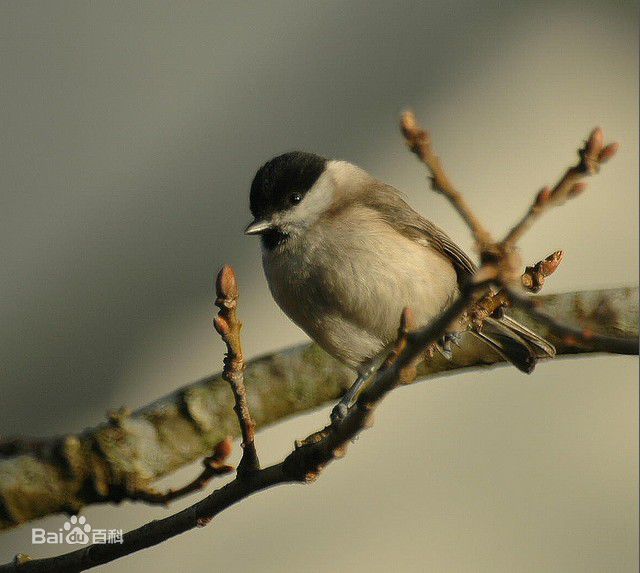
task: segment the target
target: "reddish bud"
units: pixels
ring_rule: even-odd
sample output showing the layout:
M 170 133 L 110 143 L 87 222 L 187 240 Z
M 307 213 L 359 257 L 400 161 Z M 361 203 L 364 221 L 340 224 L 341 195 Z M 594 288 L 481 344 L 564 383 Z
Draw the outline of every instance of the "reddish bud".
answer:
M 560 250 L 555 252 L 546 258 L 541 264 L 541 271 L 546 278 L 555 272 L 562 261 L 564 256 L 564 252 Z
M 544 187 L 540 191 L 536 197 L 535 202 L 535 207 L 542 207 L 550 200 L 552 193 L 551 189 L 548 187 Z
M 218 333 L 219 335 L 224 336 L 228 335 L 230 328 L 228 322 L 223 318 L 219 316 L 216 316 L 213 321 L 214 328 Z
M 579 182 L 572 185 L 567 194 L 568 198 L 574 198 L 581 194 L 587 187 L 588 186 L 586 182 Z
M 224 265 L 218 274 L 216 281 L 216 293 L 219 298 L 238 298 L 238 288 L 234 270 L 230 265 Z
M 604 144 L 604 138 L 602 128 L 596 127 L 591 133 L 585 147 L 585 151 L 589 157 L 597 156 L 600 152 Z
M 405 333 L 415 328 L 415 316 L 412 309 L 409 307 L 405 307 L 402 314 L 401 319 L 401 323 L 400 327 L 401 331 Z
M 405 110 L 401 115 L 401 127 L 403 132 L 407 137 L 407 134 L 414 131 L 417 127 L 417 123 L 415 115 L 411 110 Z
M 223 461 L 231 455 L 232 451 L 232 441 L 230 437 L 226 437 L 226 438 L 220 441 L 214 448 L 212 457 L 218 461 Z
M 602 163 L 604 163 L 611 159 L 616 154 L 620 147 L 618 143 L 614 141 L 614 143 L 609 144 L 599 153 L 598 160 Z
M 429 137 L 427 132 L 421 128 L 416 119 L 415 115 L 412 111 L 408 110 L 402 113 L 400 123 L 401 130 L 411 149 L 415 153 L 420 147 L 422 145 L 428 142 Z

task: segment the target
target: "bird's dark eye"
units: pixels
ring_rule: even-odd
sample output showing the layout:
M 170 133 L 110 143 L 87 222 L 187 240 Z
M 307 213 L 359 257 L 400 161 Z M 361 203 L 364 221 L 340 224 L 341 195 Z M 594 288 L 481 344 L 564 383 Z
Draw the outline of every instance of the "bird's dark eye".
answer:
M 293 205 L 299 204 L 302 199 L 302 196 L 298 193 L 292 193 L 289 198 L 290 203 Z

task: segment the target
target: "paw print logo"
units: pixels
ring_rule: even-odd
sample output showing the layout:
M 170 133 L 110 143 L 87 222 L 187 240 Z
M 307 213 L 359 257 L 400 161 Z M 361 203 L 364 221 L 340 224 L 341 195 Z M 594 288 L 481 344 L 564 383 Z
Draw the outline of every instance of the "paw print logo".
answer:
M 83 516 L 78 517 L 74 515 L 68 521 L 64 523 L 63 527 L 66 532 L 68 532 L 65 537 L 66 543 L 71 544 L 87 544 L 89 541 L 88 533 L 92 530 L 91 525 L 87 522 L 85 517 Z

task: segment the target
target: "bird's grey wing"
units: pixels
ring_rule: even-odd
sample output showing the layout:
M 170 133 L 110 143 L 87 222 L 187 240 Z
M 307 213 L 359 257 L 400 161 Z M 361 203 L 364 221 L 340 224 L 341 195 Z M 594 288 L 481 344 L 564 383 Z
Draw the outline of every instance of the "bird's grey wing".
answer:
M 378 213 L 382 213 L 387 223 L 396 230 L 415 241 L 422 242 L 440 252 L 450 260 L 457 272 L 459 281 L 465 280 L 475 272 L 477 267 L 464 251 L 453 242 L 445 232 L 413 210 L 403 199 L 400 193 L 391 186 L 382 184 L 371 196 L 369 200 Z M 488 318 L 486 327 L 478 335 L 522 371 L 530 373 L 533 369 L 538 355 L 555 356 L 555 348 L 545 340 L 505 314 L 499 318 Z
M 378 213 L 382 213 L 385 220 L 392 228 L 413 240 L 424 243 L 447 257 L 456 269 L 459 279 L 463 279 L 473 274 L 477 268 L 475 264 L 463 250 L 441 229 L 420 215 L 407 204 L 398 190 L 388 185 L 381 184 L 374 192 L 366 195 L 363 200 L 374 208 Z
M 445 255 L 451 260 L 455 267 L 460 276 L 469 276 L 474 274 L 477 268 L 475 264 L 463 250 L 451 240 L 449 236 L 438 227 L 429 221 L 418 215 L 417 220 L 410 223 L 413 229 L 424 235 L 432 246 Z

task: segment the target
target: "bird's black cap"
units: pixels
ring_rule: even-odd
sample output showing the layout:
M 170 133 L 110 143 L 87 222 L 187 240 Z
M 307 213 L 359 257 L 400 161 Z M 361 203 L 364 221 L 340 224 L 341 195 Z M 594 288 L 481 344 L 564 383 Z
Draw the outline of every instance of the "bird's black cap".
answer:
M 313 186 L 324 170 L 327 160 L 315 154 L 303 152 L 290 152 L 278 156 L 270 160 L 259 169 L 255 176 L 251 186 L 250 197 L 250 209 L 254 217 L 258 219 L 268 216 L 275 212 L 287 209 L 291 206 L 291 196 L 298 193 L 301 197 Z

